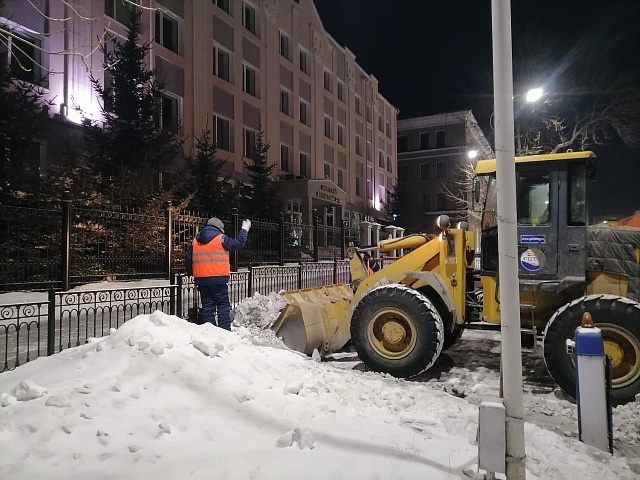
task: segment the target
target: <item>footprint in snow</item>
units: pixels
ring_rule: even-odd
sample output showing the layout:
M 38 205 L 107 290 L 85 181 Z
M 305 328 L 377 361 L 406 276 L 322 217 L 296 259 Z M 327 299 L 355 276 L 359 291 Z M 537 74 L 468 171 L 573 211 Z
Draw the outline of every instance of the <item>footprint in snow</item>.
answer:
M 297 380 L 295 381 L 289 382 L 284 388 L 283 393 L 286 394 L 291 394 L 295 395 L 299 394 L 303 387 L 303 382 Z
M 69 401 L 67 399 L 60 396 L 52 396 L 46 399 L 45 406 L 47 406 L 59 408 L 63 408 L 70 407 L 71 405 Z
M 34 382 L 29 380 L 23 380 L 10 391 L 9 393 L 19 401 L 27 401 L 35 399 L 43 396 L 48 393 L 46 389 L 38 385 Z

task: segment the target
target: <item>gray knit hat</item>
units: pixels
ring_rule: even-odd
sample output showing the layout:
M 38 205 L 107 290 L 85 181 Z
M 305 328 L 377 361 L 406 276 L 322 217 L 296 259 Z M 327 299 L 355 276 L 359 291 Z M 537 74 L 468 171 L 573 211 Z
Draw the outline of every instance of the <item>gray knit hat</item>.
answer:
M 211 218 L 207 221 L 207 226 L 211 226 L 215 227 L 221 231 L 223 234 L 224 232 L 224 223 L 219 219 L 215 217 Z

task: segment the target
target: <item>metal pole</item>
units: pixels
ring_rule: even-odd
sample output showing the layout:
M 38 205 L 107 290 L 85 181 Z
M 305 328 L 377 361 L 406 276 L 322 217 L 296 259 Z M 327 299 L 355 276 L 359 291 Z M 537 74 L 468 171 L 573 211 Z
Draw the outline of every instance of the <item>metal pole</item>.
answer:
M 62 268 L 62 290 L 67 292 L 70 288 L 70 246 L 71 240 L 70 236 L 71 220 L 71 209 L 72 201 L 70 192 L 65 190 L 63 193 L 62 204 L 62 240 L 61 244 L 62 248 L 61 256 Z
M 236 238 L 239 232 L 238 227 L 239 216 L 238 213 L 238 209 L 234 207 L 232 210 L 232 221 L 233 229 L 232 233 L 234 238 Z M 238 251 L 233 251 L 235 252 L 231 252 L 231 271 L 236 272 L 238 271 Z
M 522 367 L 519 308 L 518 253 L 517 248 L 514 125 L 512 59 L 510 0 L 492 0 L 492 12 L 495 132 L 496 169 L 498 193 L 498 234 L 499 276 L 501 307 L 502 360 L 504 388 L 504 401 L 506 413 L 506 473 L 509 480 L 526 479 L 525 458 L 523 395 L 522 386 Z
M 314 262 L 318 263 L 319 259 L 319 249 L 318 245 L 319 235 L 319 219 L 316 215 L 313 218 L 313 250 Z
M 346 228 L 347 220 L 343 220 L 341 224 L 341 234 L 340 247 L 341 251 L 340 256 L 341 260 L 346 258 L 346 252 L 345 248 L 346 244 Z
M 173 209 L 172 202 L 169 200 L 167 203 L 166 215 L 165 234 L 165 260 L 166 266 L 165 266 L 167 278 L 169 280 L 171 280 L 172 261 L 173 245 Z
M 279 218 L 278 222 L 279 226 L 279 265 L 282 266 L 284 265 L 285 245 L 284 216 L 284 213 L 281 212 Z

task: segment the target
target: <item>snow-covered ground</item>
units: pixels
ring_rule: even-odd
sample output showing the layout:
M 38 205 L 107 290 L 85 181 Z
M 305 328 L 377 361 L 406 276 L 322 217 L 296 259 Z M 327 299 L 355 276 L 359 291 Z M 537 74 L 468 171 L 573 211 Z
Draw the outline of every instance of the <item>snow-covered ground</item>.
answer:
M 0 479 L 54 478 L 142 478 L 315 479 L 462 478 L 475 476 L 477 451 L 475 443 L 479 399 L 498 392 L 499 339 L 493 332 L 466 332 L 459 344 L 441 357 L 432 370 L 409 382 L 366 371 L 353 352 L 345 351 L 321 362 L 288 350 L 268 329 L 284 303 L 277 294 L 255 297 L 240 304 L 234 312 L 234 332 L 227 332 L 208 325 L 198 326 L 160 312 L 137 316 L 107 336 L 49 357 L 41 358 L 0 376 Z M 526 431 L 528 479 L 591 479 L 638 478 L 639 402 L 615 409 L 616 449 L 614 457 L 581 444 L 576 438 L 575 406 L 556 394 L 552 384 L 539 373 L 539 354 L 524 355 L 527 418 Z

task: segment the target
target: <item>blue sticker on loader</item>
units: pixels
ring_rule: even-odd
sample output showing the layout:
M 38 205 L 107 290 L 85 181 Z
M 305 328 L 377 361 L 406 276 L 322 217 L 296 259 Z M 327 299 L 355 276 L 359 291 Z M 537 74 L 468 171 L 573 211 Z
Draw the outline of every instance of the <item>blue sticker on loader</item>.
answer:
M 545 235 L 520 235 L 520 243 L 523 244 L 545 244 L 546 240 Z

